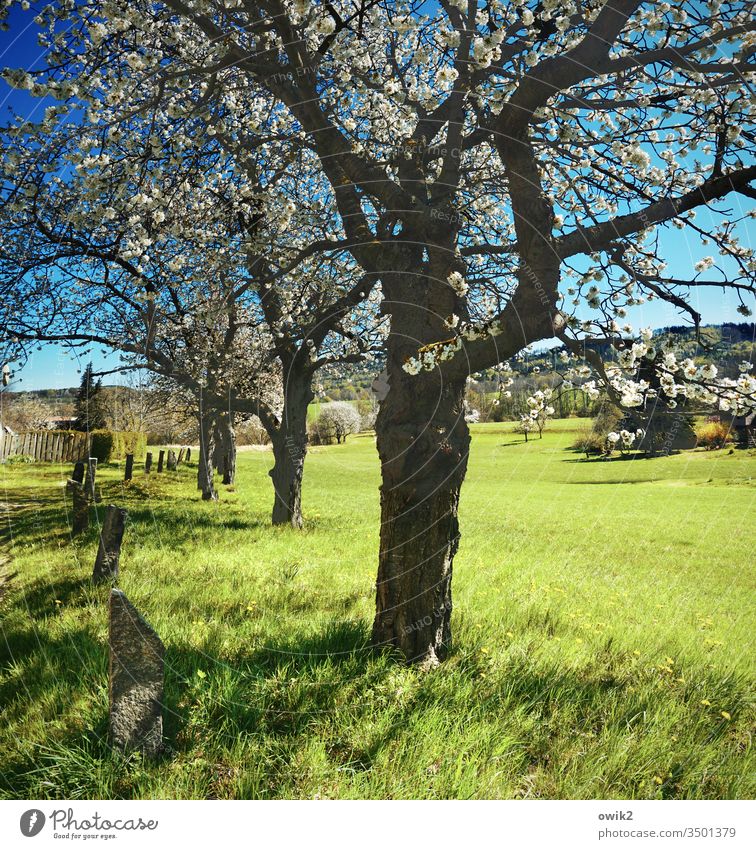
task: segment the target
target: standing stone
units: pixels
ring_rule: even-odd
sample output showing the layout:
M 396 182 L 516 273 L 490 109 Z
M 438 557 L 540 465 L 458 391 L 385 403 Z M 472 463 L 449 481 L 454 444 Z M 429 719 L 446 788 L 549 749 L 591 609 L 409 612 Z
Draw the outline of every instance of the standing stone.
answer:
M 185 450 L 184 448 L 180 448 L 177 460 L 177 465 L 179 465 L 183 462 L 184 458 Z
M 186 454 L 185 463 L 189 463 L 191 459 L 191 447 L 187 447 Z
M 89 499 L 93 502 L 97 500 L 95 485 L 97 466 L 98 461 L 96 457 L 90 457 L 87 462 L 85 486 L 85 490 Z
M 151 452 L 147 452 L 146 455 L 144 468 L 145 474 L 149 474 L 151 470 L 153 456 Z
M 70 478 L 66 485 L 66 489 L 72 496 L 72 536 L 77 536 L 87 530 L 89 526 L 89 502 L 82 482 Z
M 109 734 L 110 744 L 124 752 L 139 750 L 150 758 L 161 753 L 163 728 L 162 711 L 164 684 L 164 645 L 156 633 L 119 589 L 112 589 L 110 595 L 109 628 Z
M 165 450 L 160 450 L 159 454 L 157 471 L 162 474 L 163 468 L 165 456 Z
M 132 480 L 133 474 L 134 454 L 127 454 L 126 457 L 125 471 L 125 475 L 124 480 L 128 481 Z
M 175 451 L 169 448 L 167 456 L 167 467 L 168 471 L 176 471 L 177 467 L 177 459 Z
M 78 483 L 83 484 L 84 480 L 85 469 L 85 465 L 83 461 L 79 461 L 75 463 L 74 469 L 71 480 L 72 480 Z
M 118 578 L 120 551 L 124 532 L 127 510 L 111 505 L 106 508 L 100 536 L 100 542 L 93 573 L 93 581 L 98 582 L 112 581 Z

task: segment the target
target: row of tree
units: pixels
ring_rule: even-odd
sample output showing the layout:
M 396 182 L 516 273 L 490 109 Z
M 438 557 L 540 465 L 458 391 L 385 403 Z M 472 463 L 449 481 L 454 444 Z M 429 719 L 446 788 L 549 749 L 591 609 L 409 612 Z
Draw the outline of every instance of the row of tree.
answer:
M 15 120 L 3 133 L 0 247 L 0 325 L 14 358 L 41 341 L 119 350 L 126 368 L 145 368 L 181 386 L 197 411 L 202 497 L 214 499 L 213 465 L 232 452 L 234 412 L 257 414 L 273 444 L 274 522 L 302 526 L 301 483 L 307 444 L 306 412 L 319 371 L 376 356 L 384 370 L 376 428 L 382 480 L 374 642 L 400 650 L 407 659 L 433 665 L 446 656 L 451 640 L 452 568 L 460 537 L 457 510 L 470 447 L 465 400 L 468 375 L 497 367 L 534 343 L 556 337 L 564 345 L 564 380 L 592 397 L 602 388 L 625 407 L 682 397 L 739 408 L 756 394 L 750 374 L 723 381 L 630 327 L 626 316 L 648 300 L 660 299 L 699 325 L 694 293 L 715 285 L 730 288 L 746 313 L 755 289 L 753 255 L 739 240 L 743 215 L 726 214 L 721 199 L 754 196 L 753 135 L 746 81 L 753 73 L 754 25 L 747 1 L 670 4 L 638 0 L 532 2 L 316 0 L 95 0 L 74 4 L 53 0 L 34 18 L 49 61 L 31 71 L 10 69 L 5 80 L 43 100 L 44 118 Z M 657 239 L 660 228 L 681 229 L 706 252 L 685 278 L 669 274 Z M 598 350 L 607 342 L 619 353 L 605 365 Z M 659 376 L 654 386 L 638 372 L 644 362 Z M 715 222 L 703 229 L 694 217 L 702 207 Z

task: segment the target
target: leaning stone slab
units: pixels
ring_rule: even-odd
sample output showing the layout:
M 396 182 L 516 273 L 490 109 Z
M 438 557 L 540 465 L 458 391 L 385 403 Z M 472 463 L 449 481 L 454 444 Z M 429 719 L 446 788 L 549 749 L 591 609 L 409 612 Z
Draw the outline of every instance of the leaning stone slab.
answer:
M 109 736 L 111 745 L 125 752 L 139 750 L 148 756 L 156 756 L 161 752 L 163 727 L 162 710 L 164 683 L 164 645 L 156 633 L 120 590 L 112 589 L 110 595 L 109 628 Z
M 90 457 L 87 462 L 86 471 L 85 488 L 87 495 L 93 502 L 97 500 L 96 481 L 97 466 L 98 462 L 97 457 Z
M 89 502 L 84 487 L 83 483 L 74 479 L 68 479 L 66 486 L 66 490 L 72 497 L 72 536 L 78 536 L 89 528 Z
M 167 467 L 168 471 L 176 471 L 177 467 L 177 457 L 175 451 L 169 448 L 167 455 Z
M 127 514 L 126 510 L 110 504 L 106 509 L 101 531 L 98 551 L 93 572 L 93 581 L 98 582 L 112 581 L 118 579 L 120 552 Z
M 72 480 L 81 484 L 83 484 L 84 480 L 85 469 L 85 465 L 83 461 L 79 461 L 75 463 L 75 464 L 71 479 Z

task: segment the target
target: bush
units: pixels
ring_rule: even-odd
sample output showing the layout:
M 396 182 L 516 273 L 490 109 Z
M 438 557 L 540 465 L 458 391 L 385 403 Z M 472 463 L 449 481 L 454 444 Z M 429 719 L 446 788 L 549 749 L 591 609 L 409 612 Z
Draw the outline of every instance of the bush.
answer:
M 703 425 L 696 430 L 697 445 L 708 450 L 713 450 L 722 448 L 730 439 L 730 432 L 728 427 L 720 422 L 710 422 Z
M 590 455 L 600 455 L 606 452 L 606 438 L 596 433 L 591 428 L 584 428 L 579 433 L 577 438 L 571 447 L 575 450 L 585 453 L 587 459 Z
M 605 440 L 608 433 L 620 430 L 620 427 L 625 415 L 621 409 L 608 401 L 604 401 L 598 411 L 593 423 L 592 433 L 601 438 L 603 444 L 605 444 Z
M 235 429 L 236 439 L 237 445 L 266 445 L 270 443 L 270 437 L 257 416 L 253 416 L 248 419 L 243 420 Z
M 143 455 L 147 446 L 146 434 L 139 432 L 123 431 L 95 430 L 90 433 L 91 439 L 90 455 L 97 458 L 98 462 L 104 463 L 125 458 L 128 453 L 137 456 Z

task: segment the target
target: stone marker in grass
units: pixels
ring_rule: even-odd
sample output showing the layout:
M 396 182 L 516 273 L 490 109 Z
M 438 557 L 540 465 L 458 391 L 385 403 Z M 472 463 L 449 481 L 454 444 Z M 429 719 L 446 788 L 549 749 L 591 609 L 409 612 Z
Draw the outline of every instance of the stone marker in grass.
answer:
M 71 479 L 72 480 L 82 485 L 84 481 L 85 468 L 85 464 L 82 460 L 75 463 L 75 464 Z
M 67 480 L 66 489 L 72 496 L 72 536 L 78 536 L 89 528 L 89 501 L 82 482 L 74 479 Z
M 97 500 L 97 494 L 95 485 L 98 461 L 96 457 L 89 457 L 86 466 L 86 477 L 84 487 L 88 498 L 93 502 Z
M 93 572 L 93 581 L 98 582 L 113 581 L 118 578 L 120 552 L 124 531 L 127 511 L 114 505 L 109 505 L 106 509 L 101 531 L 99 547 Z
M 158 473 L 162 473 L 164 464 L 165 456 L 165 450 L 159 450 L 158 465 L 157 469 Z
M 146 455 L 144 467 L 145 474 L 149 474 L 151 470 L 153 458 L 153 454 L 151 452 L 147 452 Z
M 191 459 L 191 447 L 187 447 L 185 461 L 187 463 L 189 463 Z
M 169 448 L 167 455 L 167 467 L 168 471 L 176 471 L 177 467 L 177 459 L 175 451 Z
M 159 754 L 163 747 L 162 737 L 163 731 L 162 707 L 164 684 L 164 646 L 157 634 L 120 590 L 112 589 L 110 594 L 109 625 L 109 736 L 110 744 L 124 752 L 139 750 L 145 755 L 153 757 Z
M 133 474 L 134 454 L 127 454 L 126 457 L 125 471 L 124 480 L 128 481 L 132 480 Z

